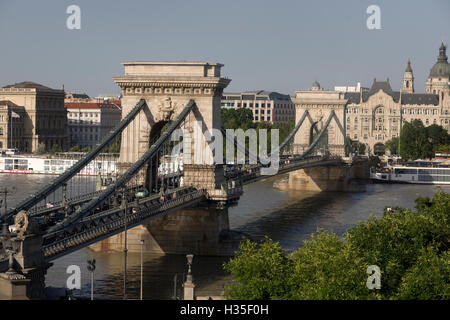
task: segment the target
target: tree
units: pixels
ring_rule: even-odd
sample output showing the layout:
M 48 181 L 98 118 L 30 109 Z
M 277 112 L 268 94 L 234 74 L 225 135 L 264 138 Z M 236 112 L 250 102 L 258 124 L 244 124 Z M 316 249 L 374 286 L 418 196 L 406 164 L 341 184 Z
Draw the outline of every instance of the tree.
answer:
M 225 270 L 231 272 L 234 278 L 237 282 L 230 284 L 225 287 L 224 296 L 229 299 L 241 299 L 245 300 L 266 299 L 281 299 L 291 288 L 289 278 L 292 271 L 292 262 L 279 244 L 266 237 L 263 242 L 259 245 L 253 242 L 246 240 L 241 243 L 240 248 L 234 258 L 224 265 Z
M 69 149 L 69 152 L 78 152 L 80 149 L 78 145 L 76 145 L 72 147 Z
M 225 264 L 225 270 L 231 272 L 234 282 L 226 287 L 225 297 L 229 299 L 450 299 L 450 194 L 440 191 L 435 194 L 433 199 L 421 198 L 416 200 L 416 211 L 402 208 L 386 208 L 382 218 L 373 217 L 348 229 L 342 238 L 331 232 L 321 230 L 309 240 L 305 241 L 304 246 L 288 256 L 278 244 L 267 238 L 259 245 L 247 240 L 241 246 L 235 257 Z M 367 268 L 370 264 L 378 266 L 381 271 L 381 290 L 371 290 L 365 285 L 368 279 Z
M 400 141 L 401 146 L 400 150 L 400 154 L 403 159 L 413 159 L 424 158 L 428 157 L 432 149 L 432 145 L 428 139 L 426 130 L 422 122 L 416 119 L 410 123 L 406 122 L 401 130 Z
M 403 159 L 433 158 L 435 151 L 443 151 L 439 149 L 443 145 L 450 144 L 450 136 L 447 132 L 447 130 L 440 126 L 434 124 L 425 128 L 421 121 L 416 119 L 410 123 L 406 122 L 401 130 L 400 141 L 401 148 L 400 152 Z
M 318 235 L 313 235 L 311 240 L 304 242 L 304 246 L 293 253 L 291 257 L 294 265 L 294 269 L 291 279 L 291 292 L 286 293 L 286 298 L 296 300 L 325 300 L 372 299 L 377 299 L 377 293 L 367 288 L 366 284 L 367 276 L 366 271 L 369 263 L 363 258 L 345 242 L 341 241 L 337 235 L 333 233 L 325 231 L 319 231 Z
M 420 250 L 419 256 L 415 265 L 408 270 L 403 277 L 396 296 L 397 299 L 420 300 L 450 300 L 450 252 L 447 251 L 439 255 L 436 249 L 432 246 Z
M 36 153 L 39 154 L 44 154 L 46 152 L 46 148 L 44 143 L 39 143 L 38 146 Z
M 51 151 L 50 149 L 51 154 L 55 154 L 59 152 L 63 152 L 62 151 L 61 147 L 57 144 L 54 144 L 51 149 Z
M 396 155 L 399 154 L 399 144 L 400 140 L 399 137 L 393 137 L 393 138 L 385 142 L 385 146 L 387 150 L 388 149 L 392 155 Z
M 439 150 L 439 146 L 442 145 L 450 144 L 450 136 L 447 131 L 446 129 L 441 126 L 434 124 L 427 127 L 426 126 L 426 131 L 429 142 L 431 143 L 433 147 L 433 151 L 437 151 Z

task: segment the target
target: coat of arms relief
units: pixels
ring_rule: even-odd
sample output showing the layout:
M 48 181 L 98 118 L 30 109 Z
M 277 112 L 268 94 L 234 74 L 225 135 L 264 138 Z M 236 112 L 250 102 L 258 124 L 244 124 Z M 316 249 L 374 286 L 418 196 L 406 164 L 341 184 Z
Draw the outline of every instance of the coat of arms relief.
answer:
M 159 114 L 159 119 L 163 120 L 164 121 L 168 121 L 173 120 L 173 118 L 176 113 L 178 106 L 178 104 L 172 101 L 171 97 L 167 97 L 160 102 L 158 106 Z

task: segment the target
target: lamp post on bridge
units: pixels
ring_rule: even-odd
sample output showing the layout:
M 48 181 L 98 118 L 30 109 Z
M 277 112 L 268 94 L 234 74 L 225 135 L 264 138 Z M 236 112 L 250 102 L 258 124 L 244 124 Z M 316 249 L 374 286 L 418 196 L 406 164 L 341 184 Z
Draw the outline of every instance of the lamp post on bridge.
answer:
M 128 202 L 126 189 L 124 186 L 123 192 L 123 196 L 122 200 L 124 208 L 124 247 L 123 251 L 124 255 L 124 268 L 123 287 L 123 300 L 127 300 L 126 284 L 127 280 L 127 222 L 128 206 Z
M 140 300 L 143 300 L 143 254 L 144 240 L 140 240 L 141 246 L 141 261 L 140 284 Z

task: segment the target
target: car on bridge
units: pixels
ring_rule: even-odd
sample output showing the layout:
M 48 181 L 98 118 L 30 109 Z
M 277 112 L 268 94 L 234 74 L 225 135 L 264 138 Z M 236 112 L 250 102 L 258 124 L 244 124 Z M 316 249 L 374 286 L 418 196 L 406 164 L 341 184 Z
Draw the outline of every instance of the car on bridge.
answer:
M 139 190 L 135 193 L 135 197 L 138 198 L 143 198 L 148 196 L 149 194 L 149 193 L 146 188 Z

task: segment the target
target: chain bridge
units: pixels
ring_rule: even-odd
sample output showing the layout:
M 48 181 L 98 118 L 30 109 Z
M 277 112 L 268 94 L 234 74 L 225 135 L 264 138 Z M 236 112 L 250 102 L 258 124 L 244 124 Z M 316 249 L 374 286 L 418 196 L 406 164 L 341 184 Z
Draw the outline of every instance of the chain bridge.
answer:
M 235 250 L 240 236 L 229 230 L 228 207 L 236 205 L 246 185 L 270 177 L 263 171 L 273 165 L 268 159 L 277 159 L 276 175 L 290 174 L 286 188 L 317 188 L 321 190 L 346 190 L 350 182 L 358 177 L 360 160 L 348 156 L 351 151 L 346 143 L 344 125 L 345 103 L 321 109 L 319 116 L 313 111 L 297 107 L 296 124 L 289 136 L 265 158 L 253 154 L 222 126 L 220 114 L 220 96 L 230 80 L 220 76 L 221 64 L 201 62 L 125 62 L 125 75 L 113 78 L 122 90 L 123 119 L 100 143 L 66 171 L 37 193 L 30 195 L 1 217 L 2 227 L 0 254 L 0 296 L 42 298 L 44 294 L 44 277 L 53 260 L 88 246 L 95 250 L 123 249 L 123 231 L 129 229 L 128 249 L 138 248 L 140 240 L 145 239 L 147 251 L 184 254 L 189 253 L 209 255 L 226 254 Z M 108 183 L 100 183 L 105 174 L 98 160 L 103 151 L 120 138 L 121 148 L 116 174 L 111 175 Z M 232 164 L 216 160 L 220 150 L 212 141 L 210 133 L 214 128 L 222 135 L 213 137 L 215 141 L 224 141 L 235 147 L 236 152 L 246 155 L 244 163 Z M 161 170 L 163 164 L 169 164 L 174 155 L 179 159 L 177 169 Z M 88 167 L 92 169 L 93 177 L 85 177 L 79 173 Z

